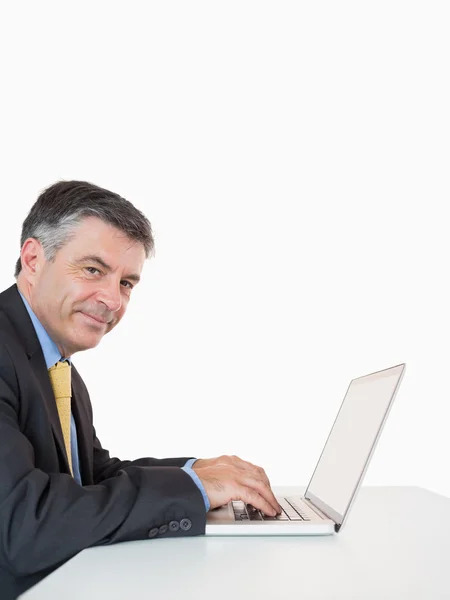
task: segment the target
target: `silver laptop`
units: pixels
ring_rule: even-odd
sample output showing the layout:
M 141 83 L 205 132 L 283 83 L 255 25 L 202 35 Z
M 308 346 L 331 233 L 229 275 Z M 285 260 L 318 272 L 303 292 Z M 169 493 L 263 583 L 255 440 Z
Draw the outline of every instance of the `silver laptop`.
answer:
M 363 479 L 405 371 L 405 363 L 358 378 L 351 381 L 339 411 L 304 496 L 276 497 L 284 512 L 276 517 L 268 517 L 250 505 L 236 500 L 208 513 L 205 535 L 326 535 L 339 531 L 345 522 Z

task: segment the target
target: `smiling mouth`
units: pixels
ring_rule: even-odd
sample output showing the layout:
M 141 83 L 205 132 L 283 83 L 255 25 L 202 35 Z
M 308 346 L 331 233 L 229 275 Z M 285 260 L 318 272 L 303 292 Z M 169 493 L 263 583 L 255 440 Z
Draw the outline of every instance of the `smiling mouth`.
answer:
M 103 325 L 107 325 L 109 323 L 99 317 L 95 317 L 86 313 L 82 312 L 81 314 L 90 320 L 96 323 Z

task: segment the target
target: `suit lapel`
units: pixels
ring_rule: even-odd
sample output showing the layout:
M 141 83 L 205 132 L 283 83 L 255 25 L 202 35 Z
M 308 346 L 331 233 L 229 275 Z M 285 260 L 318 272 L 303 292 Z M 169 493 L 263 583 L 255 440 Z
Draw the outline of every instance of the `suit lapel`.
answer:
M 59 416 L 53 391 L 45 362 L 43 354 L 39 346 L 39 350 L 32 354 L 30 358 L 30 366 L 34 374 L 42 395 L 49 420 L 50 421 L 55 442 L 56 443 L 61 464 L 64 465 L 64 471 L 70 474 L 70 470 Z
M 59 416 L 53 391 L 45 362 L 44 356 L 32 322 L 18 291 L 17 286 L 14 285 L 0 295 L 0 307 L 8 316 L 25 350 L 30 362 L 30 367 L 33 372 L 42 396 L 51 426 L 61 465 L 63 465 L 65 472 L 70 474 L 70 470 L 63 437 Z

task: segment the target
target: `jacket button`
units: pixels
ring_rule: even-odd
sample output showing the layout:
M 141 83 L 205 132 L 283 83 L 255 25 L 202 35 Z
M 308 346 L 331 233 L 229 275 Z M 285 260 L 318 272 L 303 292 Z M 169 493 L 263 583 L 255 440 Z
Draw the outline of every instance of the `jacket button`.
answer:
M 157 536 L 159 531 L 158 528 L 153 528 L 149 531 L 148 536 L 149 538 L 153 538 Z
M 175 532 L 179 530 L 180 528 L 180 524 L 179 522 L 174 520 L 169 523 L 169 527 L 170 531 Z
M 187 531 L 191 529 L 192 525 L 191 519 L 185 518 L 180 521 L 180 527 L 182 530 Z
M 159 529 L 159 534 L 165 534 L 168 530 L 168 526 L 164 524 L 165 525 L 160 526 Z

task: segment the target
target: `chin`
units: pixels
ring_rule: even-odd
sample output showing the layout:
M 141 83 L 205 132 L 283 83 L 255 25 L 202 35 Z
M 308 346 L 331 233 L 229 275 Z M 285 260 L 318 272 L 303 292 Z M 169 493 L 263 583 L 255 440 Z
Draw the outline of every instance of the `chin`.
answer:
M 86 336 L 82 338 L 79 337 L 73 340 L 72 347 L 76 349 L 73 353 L 87 350 L 95 348 L 100 342 L 103 336 Z
M 102 337 L 94 338 L 91 339 L 86 341 L 86 344 L 84 349 L 88 350 L 89 349 L 95 348 L 100 342 L 103 336 Z

